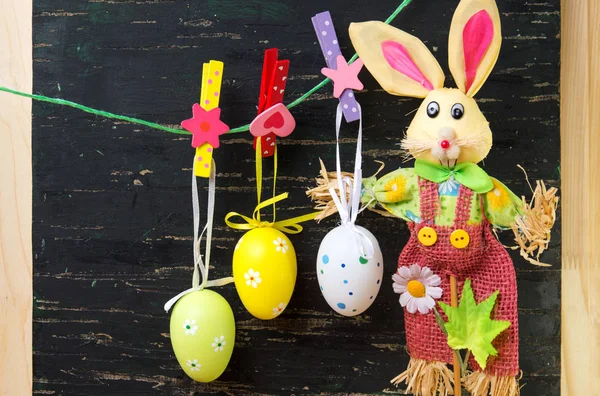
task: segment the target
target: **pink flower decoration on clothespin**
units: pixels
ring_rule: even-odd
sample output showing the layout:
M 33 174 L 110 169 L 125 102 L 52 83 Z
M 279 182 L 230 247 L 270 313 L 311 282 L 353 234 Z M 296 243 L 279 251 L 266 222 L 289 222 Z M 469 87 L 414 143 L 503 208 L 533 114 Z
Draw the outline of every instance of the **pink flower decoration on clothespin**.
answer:
M 208 143 L 215 148 L 219 148 L 219 136 L 229 131 L 230 129 L 227 125 L 220 120 L 221 109 L 217 107 L 209 111 L 207 111 L 198 104 L 194 104 L 192 108 L 193 115 L 192 119 L 188 119 L 181 122 L 182 127 L 192 133 L 192 147 L 196 148 L 205 143 Z
M 363 62 L 358 58 L 353 64 L 348 64 L 342 54 L 337 56 L 337 69 L 325 68 L 322 69 L 322 74 L 331 79 L 334 85 L 334 97 L 339 98 L 346 89 L 351 89 L 360 90 L 365 87 L 357 77 L 363 66 Z

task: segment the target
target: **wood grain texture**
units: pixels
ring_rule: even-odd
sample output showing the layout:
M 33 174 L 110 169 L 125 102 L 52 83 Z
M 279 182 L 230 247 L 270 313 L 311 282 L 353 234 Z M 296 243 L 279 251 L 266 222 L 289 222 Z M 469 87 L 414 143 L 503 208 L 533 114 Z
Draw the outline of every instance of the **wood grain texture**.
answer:
M 565 395 L 587 395 L 600 394 L 600 291 L 597 286 L 600 282 L 600 247 L 597 241 L 600 236 L 600 208 L 596 199 L 600 182 L 600 174 L 597 170 L 597 165 L 600 160 L 600 86 L 600 3 L 594 0 L 580 1 L 563 1 L 562 45 L 561 135 L 562 140 L 561 155 L 564 174 L 562 181 L 564 230 L 563 234 L 562 313 L 562 360 L 561 393 Z
M 296 290 L 288 309 L 279 319 L 266 322 L 254 319 L 245 311 L 232 285 L 218 289 L 233 306 L 237 324 L 237 343 L 228 369 L 214 384 L 195 384 L 183 374 L 174 358 L 168 336 L 169 316 L 161 309 L 164 302 L 190 284 L 192 223 L 189 180 L 193 153 L 187 138 L 93 117 L 70 109 L 35 104 L 33 113 L 34 213 L 33 235 L 34 269 L 34 392 L 38 394 L 84 395 L 129 394 L 325 394 L 393 392 L 388 382 L 407 365 L 402 312 L 389 280 L 396 267 L 397 255 L 409 236 L 404 222 L 365 212 L 358 222 L 376 235 L 384 253 L 387 282 L 367 314 L 348 319 L 333 313 L 320 294 L 315 273 L 315 255 L 322 237 L 336 224 L 336 219 L 306 226 L 304 233 L 291 237 L 298 254 L 299 269 Z M 352 21 L 386 18 L 399 3 L 395 1 L 330 0 L 295 2 L 268 0 L 241 1 L 123 0 L 34 0 L 34 91 L 66 98 L 91 106 L 173 125 L 189 117 L 191 105 L 198 97 L 202 62 L 215 58 L 225 62 L 222 102 L 223 120 L 233 127 L 247 123 L 255 116 L 264 48 L 280 47 L 281 57 L 292 60 L 286 104 L 318 83 L 324 62 L 309 17 L 328 8 L 334 17 L 343 53 L 353 53 L 345 28 Z M 478 96 L 482 110 L 492 123 L 495 145 L 485 163 L 485 169 L 521 195 L 529 192 L 516 163 L 526 167 L 531 179 L 546 179 L 551 186 L 559 184 L 559 0 L 535 2 L 499 0 L 505 42 L 498 64 Z M 520 352 L 525 395 L 558 395 L 560 386 L 560 223 L 552 244 L 544 258 L 553 268 L 535 268 L 513 254 L 519 285 Z M 312 209 L 304 194 L 319 171 L 318 157 L 334 167 L 334 117 L 336 102 L 329 87 L 293 110 L 299 128 L 289 138 L 280 140 L 279 192 L 291 192 L 279 215 L 300 215 Z M 229 210 L 250 214 L 255 204 L 252 140 L 248 133 L 225 137 L 214 156 L 219 168 L 212 277 L 229 276 L 232 249 L 241 234 L 224 226 L 222 219 Z M 401 165 L 398 143 L 420 101 L 390 96 L 381 90 L 367 71 L 360 74 L 366 89 L 357 96 L 365 114 L 364 173 L 369 175 L 379 167 L 373 160 L 386 161 L 388 171 Z M 456 0 L 414 1 L 394 24 L 424 39 L 446 70 L 447 34 Z M 351 169 L 354 129 L 343 128 L 343 168 Z M 510 243 L 510 235 L 503 234 L 503 242 Z
M 0 396 L 18 396 L 31 394 L 32 388 L 32 238 L 32 173 L 31 150 L 31 100 L 0 93 Z M 3 51 L 0 67 L 0 83 L 27 92 L 32 90 L 32 2 L 25 0 L 0 0 L 0 47 Z

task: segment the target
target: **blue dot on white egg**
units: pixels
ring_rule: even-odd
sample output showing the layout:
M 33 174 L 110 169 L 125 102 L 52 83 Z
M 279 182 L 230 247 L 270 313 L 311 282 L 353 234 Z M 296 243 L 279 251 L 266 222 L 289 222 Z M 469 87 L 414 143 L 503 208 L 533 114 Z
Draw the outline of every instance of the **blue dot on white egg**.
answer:
M 353 292 L 349 292 L 349 295 L 352 296 L 353 294 Z
M 342 268 L 345 268 L 346 266 L 343 262 L 341 265 Z
M 348 284 L 348 280 L 344 280 L 343 282 L 344 284 Z
M 345 309 L 346 307 L 346 305 L 345 304 L 340 302 L 341 303 L 337 303 L 337 306 L 341 309 Z
M 328 264 L 329 260 L 329 259 L 328 255 L 324 255 L 322 258 L 322 262 L 325 264 Z

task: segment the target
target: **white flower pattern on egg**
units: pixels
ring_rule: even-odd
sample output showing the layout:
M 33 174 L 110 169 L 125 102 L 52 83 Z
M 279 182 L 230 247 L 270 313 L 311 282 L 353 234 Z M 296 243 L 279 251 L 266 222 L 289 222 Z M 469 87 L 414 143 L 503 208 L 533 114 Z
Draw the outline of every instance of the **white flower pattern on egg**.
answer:
M 215 352 L 218 352 L 223 351 L 224 347 L 226 344 L 226 342 L 224 336 L 219 336 L 221 337 L 216 337 L 214 338 L 214 342 L 212 343 L 212 347 L 213 347 Z
M 278 304 L 278 306 L 272 309 L 273 310 L 273 314 L 272 314 L 274 317 L 280 315 L 286 307 L 286 304 L 282 302 Z
M 283 254 L 287 254 L 288 247 L 287 243 L 288 242 L 280 237 L 279 237 L 273 241 L 274 245 L 276 245 L 276 251 L 278 252 L 282 252 Z
M 258 271 L 254 271 L 251 267 L 247 273 L 243 274 L 246 280 L 246 285 L 251 286 L 256 289 L 258 286 L 262 281 L 260 277 L 260 273 Z
M 183 326 L 186 335 L 195 335 L 195 334 L 198 329 L 198 327 L 195 320 L 187 319 L 184 322 Z
M 194 360 L 189 360 L 187 361 L 187 365 L 190 369 L 192 371 L 200 371 L 201 365 L 199 364 L 197 359 L 192 359 Z

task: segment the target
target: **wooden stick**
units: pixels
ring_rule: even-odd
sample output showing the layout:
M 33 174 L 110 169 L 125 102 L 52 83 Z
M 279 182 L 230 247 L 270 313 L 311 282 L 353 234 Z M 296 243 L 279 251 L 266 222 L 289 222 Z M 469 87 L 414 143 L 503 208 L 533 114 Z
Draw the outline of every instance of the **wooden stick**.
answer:
M 457 396 L 461 396 L 461 368 L 456 354 L 453 354 L 453 361 L 454 383 L 454 394 Z M 451 299 L 451 307 L 458 307 L 458 301 L 457 282 L 455 277 L 451 275 L 450 279 Z
M 567 396 L 590 395 L 600 395 L 600 290 L 597 286 L 600 282 L 600 243 L 600 220 L 597 197 L 600 192 L 600 172 L 596 169 L 600 158 L 600 89 L 600 3 L 596 0 L 568 1 L 562 0 L 561 5 L 561 95 L 560 116 L 561 148 L 561 194 L 564 198 L 562 208 L 562 272 L 561 305 L 562 309 L 561 330 L 561 395 Z
M 31 100 L 4 94 L 0 94 L 0 184 L 2 191 L 0 195 L 0 380 L 0 395 L 32 395 L 32 310 L 33 294 L 32 271 L 32 159 L 31 136 Z M 4 51 L 0 68 L 2 84 L 24 92 L 32 92 L 32 0 L 0 0 L 1 13 L 0 18 L 0 46 Z

